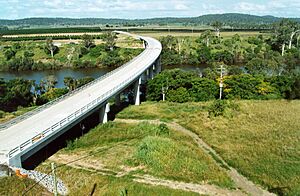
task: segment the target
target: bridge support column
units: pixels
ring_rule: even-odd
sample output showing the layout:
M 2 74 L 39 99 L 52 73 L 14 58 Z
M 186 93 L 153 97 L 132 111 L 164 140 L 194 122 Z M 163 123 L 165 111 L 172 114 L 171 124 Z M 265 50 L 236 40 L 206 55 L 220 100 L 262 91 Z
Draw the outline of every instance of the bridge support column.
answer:
M 109 103 L 107 103 L 103 105 L 100 109 L 99 119 L 100 123 L 104 124 L 108 122 L 108 112 L 110 111 L 110 107 Z
M 140 88 L 141 82 L 141 78 L 140 76 L 136 82 L 135 81 L 134 91 L 134 95 L 135 105 L 140 105 Z
M 8 165 L 10 166 L 19 167 L 17 168 L 22 168 L 22 164 L 21 157 L 20 156 L 16 156 L 12 158 L 10 160 L 9 158 Z
M 121 94 L 120 93 L 116 95 L 115 98 L 115 105 L 120 106 L 121 104 Z
M 156 60 L 156 72 L 157 74 L 161 72 L 162 70 L 161 60 L 160 57 Z
M 149 78 L 149 79 L 153 79 L 153 66 L 150 66 L 148 70 L 149 70 L 149 76 L 148 74 Z

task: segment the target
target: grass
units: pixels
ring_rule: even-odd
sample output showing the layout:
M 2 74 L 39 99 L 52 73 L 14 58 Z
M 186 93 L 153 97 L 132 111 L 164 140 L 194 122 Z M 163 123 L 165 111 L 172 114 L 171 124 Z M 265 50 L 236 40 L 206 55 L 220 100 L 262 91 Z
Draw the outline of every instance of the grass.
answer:
M 13 177 L 6 177 L 0 178 L 0 195 L 3 196 L 15 196 L 22 195 L 24 191 L 28 189 L 34 185 L 36 183 L 35 182 L 29 179 L 22 179 L 16 176 L 11 176 Z M 29 191 L 26 195 L 31 196 L 44 195 L 51 195 L 46 189 L 38 185 L 37 185 Z
M 300 108 L 300 101 L 272 100 L 270 101 L 238 101 L 241 111 L 233 117 L 222 117 L 208 118 L 207 107 L 210 103 L 187 103 L 183 104 L 167 103 L 147 103 L 143 104 L 139 107 L 132 106 L 121 112 L 118 116 L 120 118 L 135 118 L 136 115 L 140 119 L 151 114 L 151 119 L 164 119 L 173 120 L 192 130 L 199 135 L 219 153 L 228 163 L 253 181 L 264 186 L 270 190 L 279 194 L 290 195 L 297 195 L 300 191 L 300 126 Z
M 207 155 L 187 136 L 175 131 L 169 129 L 164 125 L 152 125 L 147 123 L 135 124 L 137 125 L 122 123 L 111 122 L 97 127 L 79 139 L 69 142 L 66 148 L 58 152 L 54 157 L 58 157 L 58 159 L 51 159 L 40 165 L 37 170 L 44 172 L 50 172 L 50 161 L 56 161 L 58 165 L 62 163 L 59 162 L 59 157 L 69 157 L 69 161 L 75 160 L 79 158 L 91 154 L 76 165 L 85 164 L 85 169 L 63 166 L 58 168 L 58 177 L 64 181 L 70 189 L 70 195 L 86 195 L 92 190 L 93 184 L 97 184 L 96 195 L 118 195 L 121 190 L 126 189 L 129 195 L 194 195 L 193 193 L 185 192 L 171 189 L 159 186 L 150 186 L 137 183 L 133 181 L 134 175 L 143 175 L 147 174 L 164 179 L 203 184 L 212 184 L 226 188 L 234 188 L 234 184 L 227 175 L 225 169 L 218 166 L 211 157 Z M 131 171 L 122 177 L 116 177 L 115 173 L 124 172 L 124 168 L 139 168 Z M 101 175 L 103 171 L 110 174 L 109 176 Z M 143 146 L 147 146 L 146 150 Z
M 90 194 L 95 186 L 94 195 L 122 195 L 121 193 L 127 192 L 128 193 L 123 195 L 150 195 L 154 196 L 158 195 L 175 196 L 185 195 L 190 196 L 199 195 L 194 193 L 171 189 L 160 186 L 154 186 L 146 185 L 135 182 L 133 182 L 131 178 L 127 177 L 122 177 L 118 178 L 110 176 L 101 175 L 94 171 L 88 171 L 80 169 L 76 169 L 68 166 L 64 166 L 57 169 L 57 174 L 66 184 L 69 188 L 69 196 L 90 195 Z M 40 170 L 46 170 L 49 165 L 45 163 L 39 167 Z
M 3 123 L 12 119 L 16 117 L 24 114 L 25 113 L 35 109 L 36 108 L 38 107 L 36 106 L 31 106 L 33 107 L 28 107 L 22 108 L 24 107 L 19 107 L 17 111 L 13 112 L 5 112 L 0 110 L 0 123 Z

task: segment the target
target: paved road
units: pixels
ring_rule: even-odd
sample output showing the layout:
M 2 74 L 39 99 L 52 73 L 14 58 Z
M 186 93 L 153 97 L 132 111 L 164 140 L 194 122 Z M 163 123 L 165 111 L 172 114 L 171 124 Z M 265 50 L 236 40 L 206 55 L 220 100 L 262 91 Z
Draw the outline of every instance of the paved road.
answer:
M 11 150 L 17 147 L 21 144 L 29 140 L 48 128 L 67 117 L 90 102 L 105 94 L 115 87 L 127 80 L 138 73 L 142 73 L 159 57 L 161 50 L 161 46 L 160 42 L 152 38 L 146 37 L 141 37 L 148 43 L 148 47 L 138 56 L 126 66 L 108 77 L 92 85 L 70 97 L 63 100 L 35 115 L 30 117 L 23 121 L 4 130 L 0 130 L 0 154 L 7 154 Z M 133 82 L 136 79 L 132 79 Z

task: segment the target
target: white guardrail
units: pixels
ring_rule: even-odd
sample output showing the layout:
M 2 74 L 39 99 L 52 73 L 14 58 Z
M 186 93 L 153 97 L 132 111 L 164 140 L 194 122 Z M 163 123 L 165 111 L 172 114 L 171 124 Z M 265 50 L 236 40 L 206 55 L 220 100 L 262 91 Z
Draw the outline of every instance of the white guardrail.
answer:
M 9 152 L 6 156 L 10 158 L 22 151 L 28 148 L 41 140 L 51 134 L 55 134 L 63 128 L 71 124 L 79 118 L 105 101 L 110 98 L 112 94 L 121 90 L 133 81 L 137 77 L 141 75 L 145 70 L 141 69 L 136 72 L 135 74 L 128 78 L 117 86 L 92 101 L 59 122 L 53 125 L 35 136 L 23 143 L 17 147 L 9 151 Z M 147 49 L 146 49 L 136 57 L 130 61 L 116 69 L 93 81 L 69 93 L 42 106 L 38 107 L 38 108 L 19 117 L 2 125 L 1 124 L 1 129 L 6 128 L 15 124 L 37 113 L 42 111 L 52 105 L 67 98 L 96 83 L 110 76 L 118 71 L 123 68 L 134 62 L 141 56 L 145 53 Z
M 106 74 L 96 79 L 91 82 L 84 85 L 76 89 L 49 102 L 36 108 L 37 109 L 32 110 L 11 120 L 0 124 L 0 131 L 12 126 L 34 115 L 59 102 L 73 95 L 90 86 L 102 80 L 103 80 L 111 75 L 135 61 L 137 58 L 145 53 L 145 50 L 136 57 L 130 61 L 121 66 Z

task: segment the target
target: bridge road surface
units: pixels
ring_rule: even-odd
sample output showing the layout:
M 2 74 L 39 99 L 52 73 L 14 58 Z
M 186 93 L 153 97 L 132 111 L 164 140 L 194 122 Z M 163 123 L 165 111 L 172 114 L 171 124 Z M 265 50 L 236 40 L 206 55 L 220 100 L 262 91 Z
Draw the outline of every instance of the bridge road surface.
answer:
M 139 37 L 145 40 L 148 44 L 147 48 L 138 56 L 133 59 L 128 65 L 109 76 L 84 89 L 65 99 L 24 120 L 6 129 L 0 131 L 0 151 L 2 158 L 0 155 L 0 163 L 6 162 L 3 159 L 3 154 L 8 154 L 9 151 L 19 146 L 23 143 L 31 139 L 45 130 L 72 114 L 92 101 L 105 94 L 115 87 L 129 79 L 137 73 L 144 73 L 154 62 L 159 57 L 161 50 L 161 46 L 160 42 L 152 38 L 146 37 Z M 138 77 L 132 79 L 131 83 L 137 80 Z M 112 98 L 115 94 L 110 95 Z

